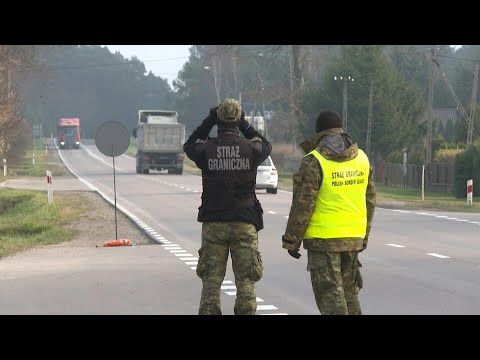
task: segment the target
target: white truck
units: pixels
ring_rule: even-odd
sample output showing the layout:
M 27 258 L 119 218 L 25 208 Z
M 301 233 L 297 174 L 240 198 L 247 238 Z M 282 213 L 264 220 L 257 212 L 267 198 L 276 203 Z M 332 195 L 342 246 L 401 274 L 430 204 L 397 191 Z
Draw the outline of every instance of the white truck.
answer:
M 139 110 L 137 127 L 133 129 L 133 136 L 137 139 L 136 172 L 139 173 L 148 174 L 151 169 L 160 171 L 167 170 L 169 174 L 182 174 L 184 157 L 183 146 L 185 139 L 185 125 L 178 122 L 178 113 L 174 111 L 154 110 Z

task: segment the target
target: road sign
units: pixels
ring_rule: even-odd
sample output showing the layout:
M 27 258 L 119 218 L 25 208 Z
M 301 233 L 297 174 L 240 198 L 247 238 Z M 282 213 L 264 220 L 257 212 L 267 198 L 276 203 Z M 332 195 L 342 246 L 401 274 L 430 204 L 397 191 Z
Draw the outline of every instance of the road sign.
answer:
M 98 126 L 96 130 L 95 141 L 98 150 L 104 155 L 113 157 L 118 156 L 122 154 L 127 150 L 130 143 L 130 136 L 127 128 L 122 124 L 118 122 L 114 121 L 108 121 Z

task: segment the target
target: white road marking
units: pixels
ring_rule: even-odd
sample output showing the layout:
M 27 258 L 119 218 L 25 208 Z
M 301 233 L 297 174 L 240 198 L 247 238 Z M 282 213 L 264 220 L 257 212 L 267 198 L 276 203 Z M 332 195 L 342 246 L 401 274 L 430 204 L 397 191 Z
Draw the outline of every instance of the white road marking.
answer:
M 264 300 L 260 298 L 257 297 L 256 300 L 258 302 L 264 302 Z
M 445 219 L 452 220 L 460 220 L 458 218 L 452 217 L 448 217 Z
M 391 211 L 393 211 L 393 212 L 408 213 L 413 213 L 411 211 L 401 210 L 396 209 Z
M 288 216 L 284 216 L 284 218 L 288 219 L 290 217 Z
M 386 245 L 399 248 L 403 248 L 406 246 L 395 244 L 386 244 Z
M 261 315 L 288 315 L 288 313 L 264 313 L 262 314 L 258 314 Z
M 225 292 L 227 295 L 234 296 L 236 295 L 236 291 L 229 291 Z
M 181 189 L 185 189 L 185 187 L 181 186 L 180 187 Z
M 198 261 L 188 261 L 184 263 L 186 263 L 186 265 L 197 265 L 198 263 Z
M 257 305 L 257 311 L 266 310 L 277 310 L 278 308 L 276 306 L 272 305 Z
M 185 253 L 188 251 L 184 250 L 170 250 L 170 252 L 174 254 Z M 183 254 L 182 255 L 183 257 Z
M 236 289 L 236 286 L 234 285 L 223 285 L 222 284 L 221 289 L 224 290 Z
M 221 283 L 224 284 L 229 284 L 233 283 L 233 282 L 229 280 L 225 280 Z
M 188 188 L 185 190 L 190 191 L 192 190 Z
M 268 213 L 272 214 L 276 214 L 276 212 L 272 211 L 268 211 Z
M 450 258 L 449 256 L 441 255 L 442 254 L 431 253 L 427 253 L 427 255 L 428 255 L 440 258 Z
M 178 257 L 183 256 L 194 256 L 191 254 L 179 253 L 181 254 L 172 254 Z
M 435 217 L 440 218 L 448 218 L 448 216 L 442 215 L 435 215 Z
M 191 270 L 196 270 L 196 268 L 198 267 L 194 266 L 189 268 L 193 269 Z
M 190 261 L 197 260 L 198 262 L 198 258 L 196 257 L 186 257 L 184 258 L 180 258 L 180 260 L 185 261 Z
M 198 193 L 200 191 L 196 191 L 195 189 L 194 193 Z
M 457 219 L 456 221 L 461 222 L 470 222 L 470 220 L 461 219 Z
M 166 245 L 162 245 L 162 246 L 167 247 L 174 246 L 178 246 L 180 245 L 169 243 L 171 244 Z

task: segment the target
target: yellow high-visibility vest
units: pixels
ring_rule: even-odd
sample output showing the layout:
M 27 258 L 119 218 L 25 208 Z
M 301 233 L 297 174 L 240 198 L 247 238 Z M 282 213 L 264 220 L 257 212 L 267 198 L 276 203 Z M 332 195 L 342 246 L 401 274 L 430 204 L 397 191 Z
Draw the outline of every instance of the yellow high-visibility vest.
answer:
M 366 200 L 366 191 L 370 166 L 368 158 L 360 148 L 357 156 L 353 159 L 341 162 L 326 159 L 315 149 L 305 156 L 312 154 L 318 160 L 323 171 L 323 180 L 316 199 L 316 205 L 308 227 L 304 237 L 328 239 L 335 238 L 364 238 L 366 234 L 367 219 Z

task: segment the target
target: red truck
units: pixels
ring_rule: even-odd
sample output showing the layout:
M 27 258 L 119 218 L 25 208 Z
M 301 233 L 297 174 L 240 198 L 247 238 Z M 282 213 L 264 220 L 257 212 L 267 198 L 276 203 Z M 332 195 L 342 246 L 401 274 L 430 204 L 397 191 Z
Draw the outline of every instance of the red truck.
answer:
M 80 145 L 80 118 L 59 118 L 57 125 L 57 141 L 60 149 L 71 148 L 79 149 Z

